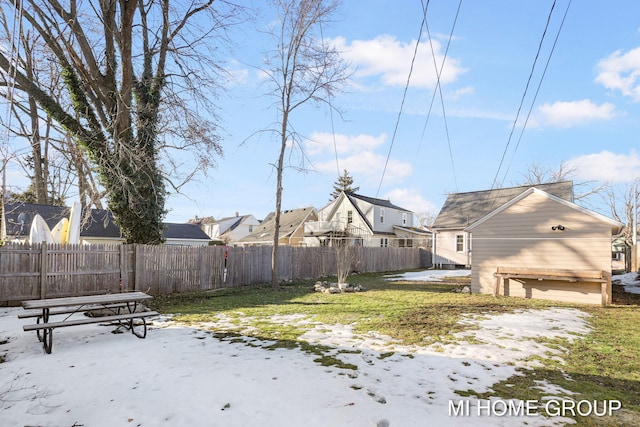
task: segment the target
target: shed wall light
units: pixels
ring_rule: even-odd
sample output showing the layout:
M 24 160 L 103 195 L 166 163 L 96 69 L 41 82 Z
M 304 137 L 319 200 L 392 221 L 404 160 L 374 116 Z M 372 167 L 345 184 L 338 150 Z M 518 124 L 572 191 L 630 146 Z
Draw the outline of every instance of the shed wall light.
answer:
M 553 226 L 550 228 L 554 231 L 564 231 L 565 229 L 566 228 L 562 225 L 555 225 L 557 226 Z

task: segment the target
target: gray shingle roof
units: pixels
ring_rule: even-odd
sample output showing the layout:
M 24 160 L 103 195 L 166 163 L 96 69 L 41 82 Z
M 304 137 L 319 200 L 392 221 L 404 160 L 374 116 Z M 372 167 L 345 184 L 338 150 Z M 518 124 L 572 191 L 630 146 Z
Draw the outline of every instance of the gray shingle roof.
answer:
M 163 232 L 163 237 L 166 239 L 181 239 L 204 240 L 211 240 L 209 236 L 196 224 L 182 223 L 163 223 L 166 228 Z
M 35 215 L 39 214 L 51 229 L 64 217 L 69 217 L 70 208 L 63 206 L 54 206 L 24 203 L 6 203 L 5 207 L 7 224 L 7 235 L 11 237 L 18 237 L 22 238 L 29 235 L 31 224 Z M 120 228 L 116 225 L 112 212 L 104 209 L 92 209 L 90 217 L 82 223 L 80 237 L 121 238 Z M 164 238 L 182 238 L 211 240 L 196 224 L 165 223 L 166 228 L 163 233 Z
M 436 219 L 432 227 L 433 229 L 463 228 L 473 223 L 532 187 L 535 187 L 539 189 L 562 199 L 573 202 L 573 181 L 562 181 L 554 183 L 530 185 L 473 192 L 457 193 L 450 194 L 447 198 Z
M 56 206 L 22 203 L 5 203 L 5 209 L 6 227 L 7 235 L 11 237 L 21 237 L 29 235 L 31 224 L 35 215 L 39 214 L 45 221 L 51 230 L 63 217 L 68 217 L 70 208 L 63 206 Z
M 315 210 L 311 207 L 281 211 L 279 238 L 287 237 L 297 229 Z M 275 229 L 275 212 L 270 212 L 260 225 L 256 226 L 254 232 L 238 240 L 238 242 L 245 243 L 255 243 L 272 241 Z M 313 220 L 318 219 L 314 217 Z
M 393 204 L 389 200 L 381 199 L 360 195 L 353 193 L 345 193 L 348 197 L 353 198 L 359 199 L 371 204 L 382 207 L 392 208 L 398 210 L 407 212 L 411 212 L 411 211 Z

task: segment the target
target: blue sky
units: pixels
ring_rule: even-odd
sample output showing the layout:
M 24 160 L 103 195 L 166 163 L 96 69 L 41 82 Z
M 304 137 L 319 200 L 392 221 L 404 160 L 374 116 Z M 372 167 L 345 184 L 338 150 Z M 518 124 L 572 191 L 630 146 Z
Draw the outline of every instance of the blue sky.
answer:
M 432 45 L 438 65 L 443 59 L 458 6 L 455 0 L 431 0 L 426 18 L 431 41 L 424 29 L 400 116 L 399 112 L 422 19 L 421 0 L 346 0 L 332 25 L 323 27 L 324 40 L 339 47 L 354 72 L 349 85 L 331 103 L 343 113 L 331 115 L 326 107 L 308 107 L 295 113 L 290 122 L 304 138 L 305 161 L 296 149 L 284 177 L 283 209 L 325 206 L 339 173 L 347 168 L 362 195 L 383 198 L 417 213 L 437 213 L 448 193 L 491 189 L 495 177 L 504 186 L 520 185 L 531 162 L 554 170 L 563 162 L 575 168 L 574 181 L 609 181 L 622 185 L 640 176 L 639 152 L 640 116 L 640 1 L 572 1 L 559 37 L 558 32 L 569 1 L 557 0 L 528 89 L 524 94 L 553 0 L 463 1 L 441 75 L 442 102 L 438 93 L 428 116 L 436 82 Z M 278 155 L 278 142 L 258 131 L 272 126 L 278 115 L 260 72 L 262 51 L 273 48 L 261 30 L 277 17 L 265 10 L 264 15 L 231 34 L 236 44 L 232 54 L 223 59 L 232 76 L 219 100 L 225 154 L 214 171 L 183 188 L 184 194 L 169 197 L 167 222 L 182 222 L 197 215 L 219 218 L 239 213 L 264 218 L 275 206 L 275 171 L 272 166 Z M 595 209 L 609 215 L 605 208 L 595 205 Z M 514 124 L 523 97 L 519 121 Z M 523 122 L 532 109 L 523 133 Z M 558 41 L 549 60 L 556 36 Z

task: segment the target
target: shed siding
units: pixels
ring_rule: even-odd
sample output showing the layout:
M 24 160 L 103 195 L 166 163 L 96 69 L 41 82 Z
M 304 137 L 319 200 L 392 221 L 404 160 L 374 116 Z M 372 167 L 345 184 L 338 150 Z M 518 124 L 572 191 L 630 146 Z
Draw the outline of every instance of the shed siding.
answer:
M 462 230 L 445 230 L 434 233 L 435 245 L 435 254 L 434 264 L 439 265 L 459 265 L 466 266 L 470 265 L 469 252 L 470 241 L 469 238 L 469 233 L 465 232 Z M 464 235 L 465 246 L 463 251 L 461 252 L 456 251 L 456 235 Z
M 531 194 L 473 229 L 473 252 L 472 291 L 478 293 L 492 293 L 497 281 L 493 276 L 498 267 L 525 267 L 611 271 L 611 226 L 589 215 L 537 194 Z M 601 300 L 601 287 L 600 283 L 527 280 L 523 281 L 509 280 L 506 291 L 507 295 L 525 297 L 599 304 Z M 552 226 L 561 225 L 565 227 L 565 231 L 553 231 Z

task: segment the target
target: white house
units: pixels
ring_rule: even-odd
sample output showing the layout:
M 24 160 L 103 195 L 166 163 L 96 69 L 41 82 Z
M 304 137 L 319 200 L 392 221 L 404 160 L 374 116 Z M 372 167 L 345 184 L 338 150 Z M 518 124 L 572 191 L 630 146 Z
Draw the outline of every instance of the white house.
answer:
M 317 221 L 317 212 L 315 208 L 311 207 L 307 207 L 289 210 L 285 210 L 281 212 L 278 232 L 278 244 L 289 246 L 305 246 L 304 235 L 305 224 L 310 221 Z M 271 212 L 259 225 L 255 227 L 253 232 L 237 240 L 235 244 L 239 246 L 256 246 L 273 245 L 274 237 L 276 231 L 275 220 L 275 212 Z
M 337 198 L 318 211 L 318 221 L 305 223 L 305 243 L 309 246 L 315 246 L 330 245 L 332 238 L 349 239 L 353 245 L 374 246 L 384 247 L 391 246 L 410 247 L 425 246 L 430 233 L 415 226 L 413 212 L 395 205 L 388 200 L 379 199 L 360 195 L 353 193 L 341 192 Z
M 260 221 L 252 214 L 240 216 L 237 212 L 235 216 L 223 218 L 219 220 L 205 223 L 204 222 L 201 226 L 203 230 L 212 240 L 224 243 L 225 244 L 230 245 L 255 231 L 256 227 L 260 225 Z

